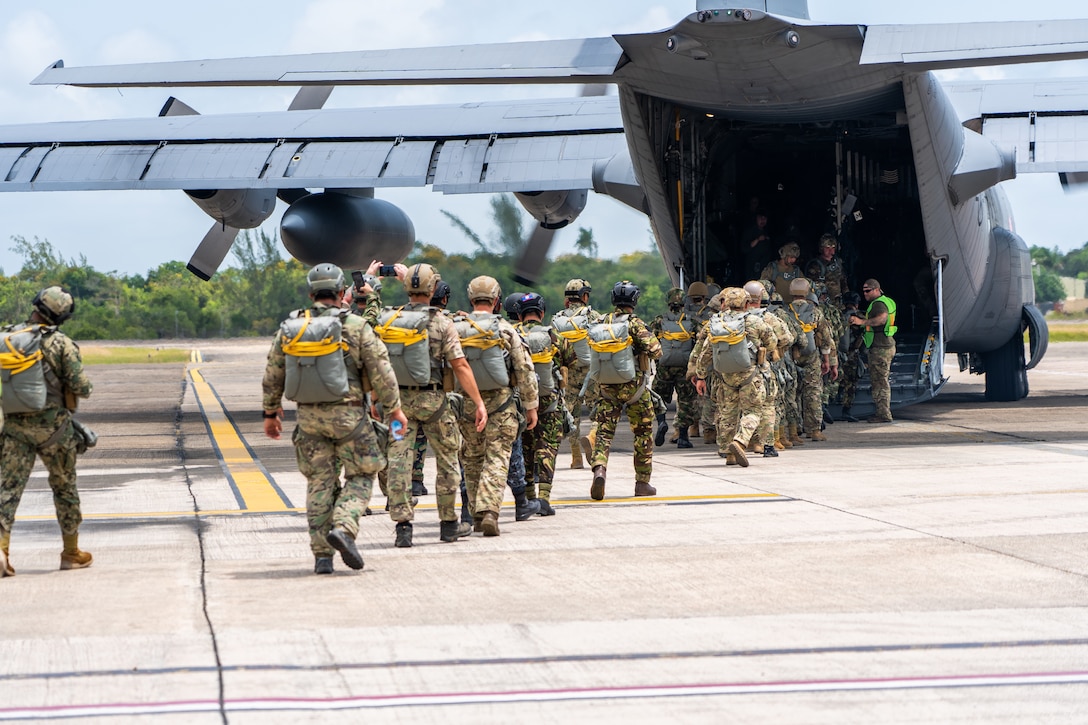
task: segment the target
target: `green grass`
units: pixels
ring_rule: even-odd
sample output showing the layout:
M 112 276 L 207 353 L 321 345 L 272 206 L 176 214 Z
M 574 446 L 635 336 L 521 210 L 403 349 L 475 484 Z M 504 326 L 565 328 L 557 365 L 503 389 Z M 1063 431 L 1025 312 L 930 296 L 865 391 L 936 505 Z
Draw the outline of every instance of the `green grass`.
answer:
M 80 349 L 84 365 L 106 364 L 169 363 L 188 362 L 190 358 L 190 350 L 181 348 L 127 347 L 111 347 L 96 345 L 81 345 Z
M 1049 341 L 1053 343 L 1064 342 L 1088 342 L 1088 322 L 1074 322 L 1054 321 L 1048 320 Z M 1026 331 L 1023 336 L 1026 343 L 1028 340 L 1028 335 Z

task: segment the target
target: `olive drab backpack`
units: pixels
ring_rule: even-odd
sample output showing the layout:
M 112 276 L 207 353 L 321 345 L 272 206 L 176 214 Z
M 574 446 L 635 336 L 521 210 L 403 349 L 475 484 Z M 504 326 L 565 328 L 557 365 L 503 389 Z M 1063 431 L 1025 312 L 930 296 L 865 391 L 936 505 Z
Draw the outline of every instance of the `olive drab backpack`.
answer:
M 309 309 L 296 312 L 281 324 L 281 346 L 285 356 L 285 382 L 284 395 L 289 400 L 304 404 L 340 401 L 349 394 L 348 367 L 344 358 L 348 347 L 342 339 L 341 310 L 331 307 L 315 316 Z
M 694 344 L 691 332 L 693 326 L 691 321 L 685 319 L 686 314 L 682 311 L 675 320 L 676 313 L 668 312 L 662 316 L 661 331 L 657 336 L 662 346 L 662 355 L 657 364 L 661 367 L 686 367 Z
M 817 352 L 814 334 L 816 326 L 816 309 L 814 304 L 807 300 L 796 300 L 790 303 L 789 308 L 801 328 L 802 334 L 795 342 L 794 346 L 802 357 L 811 355 Z
M 620 384 L 636 380 L 637 369 L 632 337 L 630 336 L 629 315 L 611 313 L 600 322 L 590 327 L 588 331 L 588 345 L 591 352 L 590 375 L 601 384 Z
M 551 323 L 559 335 L 565 338 L 571 343 L 579 363 L 583 367 L 589 367 L 591 363 L 591 357 L 590 348 L 587 340 L 589 324 L 588 307 L 583 306 L 576 309 L 569 308 L 559 311 L 553 317 Z
M 552 328 L 545 324 L 537 323 L 529 325 L 523 325 L 518 328 L 526 341 L 538 380 L 538 392 L 540 396 L 555 394 L 558 388 L 555 377 L 553 360 L 555 355 L 558 351 L 552 339 L 550 332 Z
M 500 331 L 500 315 L 483 312 L 475 312 L 468 315 L 455 318 L 455 325 L 466 358 L 474 376 L 478 389 L 482 391 L 497 390 L 510 387 L 511 381 L 509 370 L 509 354 Z
M 47 373 L 54 378 L 43 358 L 42 345 L 44 332 L 51 329 L 41 325 L 31 323 L 25 326 L 15 325 L 4 327 L 0 332 L 0 395 L 2 399 L 2 409 L 5 414 L 37 412 L 45 409 L 48 397 Z
M 431 316 L 437 309 L 430 307 L 414 310 L 409 310 L 402 307 L 384 307 L 375 330 L 387 348 L 392 368 L 399 385 L 406 386 L 425 386 L 433 383 L 429 339 L 427 330 Z
M 737 373 L 749 371 L 756 360 L 754 344 L 750 341 L 746 332 L 745 313 L 722 312 L 710 318 L 707 342 L 711 345 L 714 370 L 722 374 Z

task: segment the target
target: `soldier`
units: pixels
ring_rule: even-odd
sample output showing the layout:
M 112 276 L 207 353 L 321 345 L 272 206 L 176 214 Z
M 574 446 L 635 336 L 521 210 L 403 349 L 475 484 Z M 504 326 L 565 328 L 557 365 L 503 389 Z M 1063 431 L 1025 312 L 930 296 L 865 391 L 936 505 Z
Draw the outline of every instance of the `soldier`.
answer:
M 845 334 L 847 325 L 840 304 L 841 298 L 832 298 L 826 286 L 817 282 L 813 287 L 813 294 L 816 298 L 822 314 L 827 322 L 833 343 L 830 356 L 838 361 L 840 368 L 844 361 L 844 357 L 840 355 L 840 344 Z M 823 421 L 828 424 L 834 423 L 827 406 L 839 393 L 839 379 L 831 379 L 830 375 L 825 375 L 823 380 L 822 405 L 822 411 Z
M 355 543 L 359 519 L 369 502 L 375 475 L 386 463 L 378 443 L 365 406 L 365 393 L 371 390 L 391 421 L 406 423 L 386 349 L 362 317 L 339 309 L 346 282 L 340 268 L 328 263 L 314 266 L 306 276 L 312 307 L 292 313 L 277 333 L 269 353 L 263 381 L 264 432 L 270 439 L 281 438 L 283 396 L 298 403 L 298 422 L 292 438 L 300 471 L 307 479 L 307 518 L 316 574 L 332 574 L 332 550 L 338 550 L 346 566 L 359 570 L 365 565 Z M 317 358 L 314 365 L 299 364 Z M 341 466 L 346 480 L 340 482 Z
M 745 313 L 750 299 L 745 289 L 728 288 L 722 292 L 723 310 L 709 320 L 706 330 L 692 355 L 695 360 L 696 388 L 705 390 L 705 380 L 713 370 L 718 376 L 715 385 L 718 404 L 719 455 L 727 459 L 727 463 L 748 467 L 745 449 L 758 428 L 764 401 L 764 378 L 755 367 L 764 361 L 768 350 L 777 349 L 778 342 L 771 328 L 758 315 Z
M 408 421 L 402 440 L 389 442 L 389 515 L 396 523 L 395 547 L 412 547 L 414 511 L 410 502 L 410 461 L 409 452 L 418 428 L 422 426 L 435 456 L 437 471 L 435 486 L 440 526 L 440 540 L 447 543 L 471 532 L 470 526 L 459 526 L 455 509 L 460 473 L 459 453 L 462 441 L 457 418 L 447 393 L 452 387 L 451 377 L 455 376 L 464 394 L 473 404 L 473 408 L 465 411 L 479 431 L 484 429 L 488 415 L 451 319 L 430 303 L 439 279 L 438 272 L 430 264 L 420 263 L 409 268 L 402 264 L 395 265 L 396 275 L 407 291 L 409 304 L 398 307 L 384 307 L 377 331 L 387 346 L 400 391 L 402 404 Z
M 866 300 L 870 303 L 864 318 L 857 314 L 850 318 L 851 324 L 864 325 L 863 342 L 868 351 L 869 374 L 875 414 L 866 420 L 871 423 L 887 423 L 892 421 L 890 409 L 890 367 L 895 354 L 896 346 L 893 336 L 897 330 L 895 322 L 896 316 L 896 305 L 890 298 L 883 294 L 879 282 L 874 279 L 867 279 L 862 286 L 862 292 Z
M 72 414 L 76 409 L 79 398 L 86 398 L 92 393 L 92 384 L 84 373 L 79 347 L 57 328 L 74 313 L 74 300 L 67 291 L 58 286 L 50 286 L 40 291 L 32 301 L 33 310 L 26 325 L 7 326 L 4 348 L 0 364 L 10 376 L 3 400 L 7 416 L 0 438 L 0 577 L 13 576 L 15 572 L 10 560 L 10 538 L 17 509 L 37 455 L 46 467 L 63 542 L 60 570 L 85 568 L 92 564 L 92 555 L 78 548 L 78 531 L 82 518 L 76 479 L 76 458 L 86 441 L 73 424 Z M 26 382 L 37 391 L 32 404 L 16 405 L 14 398 Z M 40 352 L 40 363 L 27 365 Z M 20 350 L 18 342 L 27 342 L 27 348 Z
M 621 411 L 625 406 L 634 437 L 635 496 L 654 496 L 657 490 L 649 483 L 652 471 L 652 425 L 654 418 L 654 406 L 648 384 L 653 362 L 661 358 L 661 345 L 645 323 L 633 313 L 641 291 L 634 283 L 624 280 L 614 286 L 610 297 L 615 310 L 590 329 L 590 345 L 593 355 L 591 374 L 598 384 L 599 400 L 594 418 L 598 430 L 591 461 L 593 477 L 590 494 L 594 500 L 603 500 L 605 492 L 606 470 L 611 444 Z
M 777 450 L 783 449 L 777 423 L 777 402 L 781 395 L 778 383 L 779 367 L 794 338 L 787 325 L 766 306 L 770 295 L 759 281 L 750 281 L 743 287 L 749 297 L 747 309 L 749 315 L 755 316 L 764 321 L 774 333 L 777 341 L 777 347 L 768 350 L 765 361 L 758 367 L 764 379 L 765 396 L 756 437 L 763 443 L 763 457 L 777 457 Z
M 790 242 L 781 246 L 778 252 L 779 259 L 766 265 L 761 273 L 760 278 L 772 282 L 781 296 L 786 299 L 790 294 L 790 286 L 792 281 L 804 276 L 797 262 L 800 255 L 800 249 L 798 243 Z
M 666 405 L 670 402 L 675 389 L 677 400 L 677 410 L 674 422 L 677 433 L 677 447 L 683 449 L 689 449 L 693 447 L 689 439 L 688 427 L 696 422 L 696 393 L 686 374 L 688 361 L 694 342 L 694 334 L 698 333 L 697 322 L 689 318 L 684 309 L 684 289 L 674 288 L 667 293 L 668 312 L 655 318 L 650 328 L 661 344 L 663 352 L 652 387 Z M 657 416 L 658 424 L 654 440 L 656 446 L 663 446 L 668 426 L 663 413 Z
M 808 299 L 812 286 L 806 278 L 794 279 L 790 286 L 791 302 L 788 310 L 795 318 L 802 330 L 792 349 L 793 358 L 800 371 L 798 387 L 806 435 L 813 441 L 826 441 L 820 426 L 822 419 L 822 376 L 829 373 L 833 381 L 838 378 L 838 358 L 829 356 L 835 344 L 828 325 L 819 308 Z
M 709 293 L 709 288 L 706 283 L 698 281 L 690 284 L 687 292 L 688 302 L 685 308 L 689 317 L 697 322 L 698 326 L 693 332 L 696 336 L 715 312 L 711 304 L 713 300 Z M 708 381 L 707 392 L 703 395 L 697 395 L 696 400 L 698 419 L 693 430 L 689 430 L 689 434 L 699 435 L 697 431 L 701 430 L 704 443 L 709 445 L 716 443 L 716 424 L 717 414 L 711 386 Z M 689 360 L 689 368 L 685 375 L 689 381 L 694 378 L 694 372 L 691 368 Z
M 861 372 L 860 350 L 863 343 L 863 325 L 854 324 L 849 321 L 854 317 L 862 317 L 859 313 L 860 297 L 858 293 L 850 291 L 843 294 L 842 298 L 844 319 L 848 321 L 844 335 L 840 340 L 839 349 L 839 357 L 843 360 L 840 372 L 840 389 L 842 410 L 840 419 L 847 422 L 858 422 L 857 418 L 851 414 L 851 410 Z
M 525 435 L 528 431 L 523 431 L 521 435 L 516 436 L 511 447 L 510 459 L 505 480 L 515 499 L 515 521 L 524 521 L 541 512 L 541 502 L 536 500 L 535 488 L 532 484 L 532 458 L 526 455 Z M 524 293 L 516 292 L 507 296 L 503 304 L 503 308 L 507 315 L 507 319 L 519 334 L 523 334 L 518 327 L 520 323 L 519 303 Z
M 768 280 L 760 280 L 769 296 L 769 311 L 783 323 L 788 332 L 789 344 L 783 345 L 782 339 L 779 340 L 781 359 L 772 365 L 777 374 L 779 393 L 776 399 L 776 419 L 779 424 L 776 440 L 781 442 L 784 449 L 804 444 L 798 433 L 801 425 L 800 409 L 798 405 L 798 388 L 799 371 L 791 355 L 792 344 L 803 334 L 798 320 L 784 303 L 773 284 Z
M 833 234 L 825 233 L 819 239 L 819 253 L 817 257 L 809 261 L 805 269 L 807 277 L 815 283 L 824 284 L 832 301 L 837 303 L 841 295 L 849 290 L 845 276 L 845 266 L 841 258 L 836 255 L 837 243 Z
M 576 358 L 572 346 L 551 327 L 543 322 L 547 307 L 541 295 L 531 292 L 521 296 L 518 303 L 520 322 L 517 328 L 527 343 L 538 381 L 538 414 L 536 427 L 525 431 L 522 437 L 531 487 L 539 487 L 540 514 L 544 516 L 555 515 L 550 500 L 556 458 L 565 419 L 569 415 L 563 403 L 561 368 L 571 366 Z
M 592 452 L 583 450 L 584 446 L 580 440 L 580 435 L 583 405 L 591 409 L 597 396 L 595 386 L 586 384 L 590 361 L 590 354 L 585 335 L 589 326 L 598 322 L 601 316 L 588 304 L 592 287 L 587 280 L 576 278 L 568 281 L 564 294 L 564 309 L 554 314 L 551 323 L 559 335 L 572 345 L 578 359 L 567 369 L 564 393 L 565 404 L 573 419 L 575 427 L 569 436 L 572 457 L 570 469 L 583 469 L 582 456 L 584 452 L 587 460 Z M 590 445 L 595 439 L 595 432 L 591 429 L 590 433 L 585 437 Z
M 473 529 L 487 536 L 500 535 L 498 519 L 512 446 L 519 433 L 520 407 L 524 409 L 527 430 L 537 424 L 538 391 L 535 372 L 524 341 L 508 322 L 495 313 L 501 296 L 499 283 L 493 277 L 481 276 L 470 280 L 467 292 L 473 312 L 456 318 L 456 328 L 487 412 L 486 426 L 474 426 L 462 417 L 461 430 L 464 437 L 463 456 L 466 482 L 474 521 Z

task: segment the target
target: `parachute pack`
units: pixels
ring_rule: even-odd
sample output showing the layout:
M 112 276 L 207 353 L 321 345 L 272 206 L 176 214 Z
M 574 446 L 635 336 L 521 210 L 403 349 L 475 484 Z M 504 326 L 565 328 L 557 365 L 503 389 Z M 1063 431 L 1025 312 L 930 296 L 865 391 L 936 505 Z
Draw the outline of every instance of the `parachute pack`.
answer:
M 25 326 L 7 326 L 0 331 L 0 397 L 4 414 L 38 412 L 46 407 L 48 388 L 46 381 L 46 365 L 43 359 L 42 344 L 45 325 L 31 324 Z
M 790 309 L 800 326 L 803 334 L 795 344 L 801 356 L 808 356 L 814 354 L 817 350 L 815 342 L 814 333 L 816 326 L 816 310 L 814 305 L 806 300 L 796 300 L 790 304 Z
M 590 348 L 587 340 L 589 324 L 588 307 L 581 307 L 576 310 L 570 308 L 559 311 L 553 316 L 551 324 L 559 334 L 571 343 L 580 365 L 584 367 L 589 367 L 591 363 L 591 357 Z
M 497 315 L 489 313 L 473 313 L 455 319 L 455 324 L 465 355 L 476 381 L 478 389 L 482 391 L 495 390 L 509 387 L 511 383 L 508 364 L 509 355 L 499 325 L 501 318 Z
M 707 341 L 712 347 L 713 368 L 719 373 L 724 374 L 745 372 L 750 370 L 756 359 L 754 345 L 748 338 L 745 323 L 746 313 L 723 312 L 710 318 Z
M 342 339 L 342 324 L 339 308 L 330 308 L 315 317 L 309 309 L 295 313 L 281 324 L 281 343 L 285 358 L 285 397 L 297 403 L 319 403 L 340 401 L 349 394 L 349 386 L 347 365 L 344 357 L 348 347 Z
M 386 346 L 392 367 L 399 385 L 406 386 L 425 386 L 432 383 L 431 361 L 427 330 L 431 316 L 437 308 L 427 307 L 416 310 L 407 310 L 402 307 L 387 307 L 383 309 L 375 330 Z
M 588 345 L 591 352 L 590 375 L 601 384 L 620 384 L 636 380 L 637 369 L 629 323 L 629 316 L 609 314 L 600 322 L 588 329 Z
M 693 347 L 693 341 L 690 321 L 685 325 L 685 313 L 681 312 L 675 320 L 670 318 L 675 314 L 670 312 L 663 315 L 661 323 L 661 331 L 658 335 L 662 348 L 662 356 L 657 364 L 662 367 L 686 367 Z
M 519 328 L 527 342 L 534 367 L 538 380 L 538 391 L 541 396 L 554 394 L 557 390 L 553 362 L 557 350 L 549 333 L 552 328 L 543 324 L 523 325 Z

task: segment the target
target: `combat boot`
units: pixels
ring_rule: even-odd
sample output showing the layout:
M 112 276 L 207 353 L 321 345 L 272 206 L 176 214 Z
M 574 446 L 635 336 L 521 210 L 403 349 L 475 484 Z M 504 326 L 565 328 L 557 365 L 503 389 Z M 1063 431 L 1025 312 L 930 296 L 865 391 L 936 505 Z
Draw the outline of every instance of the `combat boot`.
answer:
M 544 516 L 551 516 L 555 515 L 555 510 L 547 499 L 539 499 L 540 507 L 539 515 Z
M 572 469 L 583 469 L 582 452 L 579 440 L 573 438 L 570 439 L 571 447 L 571 453 L 572 457 L 570 467 Z
M 851 414 L 851 406 L 844 406 L 842 409 L 840 419 L 842 421 L 856 423 L 860 420 Z
M 605 495 L 605 490 L 606 468 L 602 465 L 593 466 L 593 480 L 590 491 L 590 495 L 593 500 L 603 500 Z
M 339 552 L 344 563 L 350 568 L 354 570 L 361 570 L 364 566 L 364 561 L 358 550 L 352 537 L 341 528 L 335 527 L 327 534 L 326 539 L 329 544 Z
M 596 426 L 593 426 L 587 435 L 580 438 L 580 444 L 586 461 L 591 463 L 593 458 L 593 452 L 595 445 L 597 430 Z
M 762 447 L 759 440 L 756 436 L 753 436 L 748 445 L 747 452 L 757 453 L 761 451 Z
M 787 425 L 781 425 L 776 430 L 776 443 L 780 443 L 783 449 L 789 449 L 794 446 L 789 437 Z
M 763 448 L 763 457 L 778 457 L 778 452 L 774 446 L 770 445 L 764 445 Z
M 471 525 L 463 525 L 459 522 L 455 520 L 453 521 L 440 521 L 440 541 L 447 543 L 451 543 L 456 541 L 460 538 L 462 525 L 470 535 L 472 529 Z
M 515 501 L 516 505 L 515 518 L 516 521 L 525 521 L 529 519 L 540 512 L 540 504 L 538 500 L 532 500 L 528 499 L 526 493 L 522 492 L 521 494 L 515 494 Z
M 827 439 L 825 435 L 821 431 L 817 429 L 810 433 L 808 437 L 813 441 L 826 441 Z
M 687 427 L 683 428 L 678 428 L 677 431 L 678 435 L 677 444 L 678 449 L 689 449 L 693 448 L 693 445 L 689 439 Z
M 745 447 L 735 439 L 728 444 L 728 452 L 732 453 L 738 465 L 742 467 L 748 467 L 749 464 L 745 452 Z
M 462 520 L 458 522 L 457 530 L 457 534 L 459 538 L 471 536 L 474 531 L 474 526 L 471 520 L 466 521 Z
M 732 453 L 732 452 L 728 450 L 724 452 L 720 451 L 718 452 L 719 457 L 724 458 L 727 466 L 733 466 L 737 465 L 736 457 Z
M 635 487 L 634 496 L 638 497 L 641 496 L 655 496 L 657 492 L 655 487 L 654 487 L 648 482 L 636 482 Z
M 473 532 L 478 533 L 483 531 L 482 525 L 483 515 L 481 514 L 475 514 L 473 518 Z
M 333 561 L 332 557 L 316 557 L 315 562 L 314 573 L 318 575 L 323 575 L 332 574 L 334 570 L 333 567 Z
M 790 423 L 788 427 L 789 433 L 789 440 L 793 446 L 798 446 L 804 445 L 804 441 L 800 437 L 797 424 Z
M 485 537 L 499 536 L 500 533 L 497 514 L 488 510 L 483 515 L 481 522 L 481 529 Z
M 62 535 L 64 546 L 61 556 L 60 569 L 64 570 L 79 569 L 89 567 L 93 561 L 92 555 L 88 552 L 80 550 L 78 546 L 78 534 Z
M 822 411 L 822 419 L 824 424 L 829 425 L 834 424 L 834 419 L 831 415 L 828 407 L 824 404 Z
M 655 446 L 662 446 L 665 441 L 665 437 L 668 430 L 668 426 L 665 414 L 659 414 L 656 416 L 657 422 L 657 427 L 654 438 Z
M 408 548 L 412 547 L 412 536 L 413 526 L 411 522 L 405 521 L 396 523 L 395 532 L 395 547 L 400 548 Z
M 15 575 L 15 571 L 10 561 L 9 549 L 10 543 L 10 532 L 4 532 L 0 534 L 0 578 Z
M 699 421 L 689 426 L 688 433 L 690 437 L 699 437 L 701 434 Z
M 776 450 L 780 451 L 785 449 L 786 447 L 782 441 L 781 429 L 777 427 L 774 430 L 774 439 L 773 444 Z
M 677 443 L 680 437 L 681 433 L 681 428 L 683 428 L 684 434 L 685 439 L 686 437 L 687 427 L 676 426 L 673 430 L 672 434 L 669 436 L 668 441 L 671 443 Z
M 412 480 L 412 496 L 416 497 L 428 495 L 428 490 L 422 480 Z
M 715 444 L 717 440 L 717 434 L 715 428 L 707 428 L 703 433 L 703 440 L 705 444 Z

